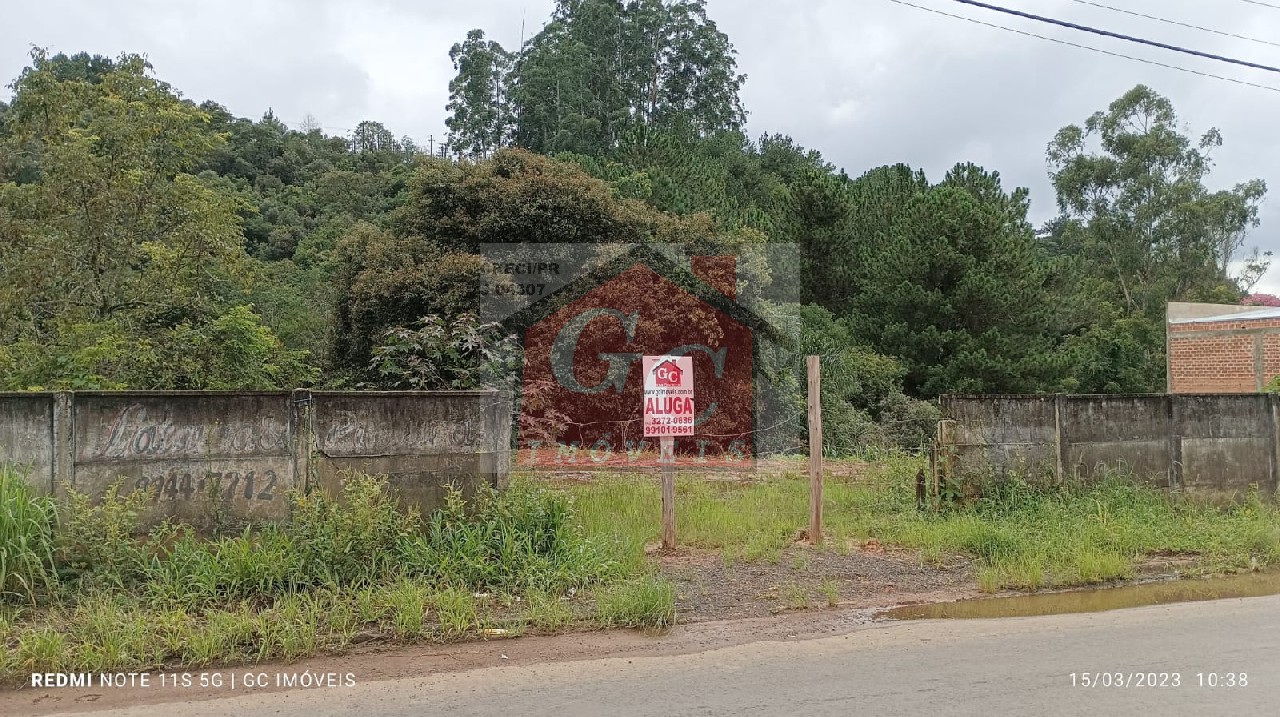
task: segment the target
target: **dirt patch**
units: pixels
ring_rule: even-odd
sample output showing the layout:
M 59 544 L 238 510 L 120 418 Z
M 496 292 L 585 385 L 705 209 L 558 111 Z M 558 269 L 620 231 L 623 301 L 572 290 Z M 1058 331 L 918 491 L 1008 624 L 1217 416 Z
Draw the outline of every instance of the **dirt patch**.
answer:
M 726 560 L 719 551 L 683 551 L 675 555 L 654 555 L 661 572 L 677 585 L 677 614 L 681 622 L 750 618 L 777 614 L 782 612 L 834 607 L 872 608 L 926 601 L 949 601 L 978 595 L 975 573 L 970 561 L 959 557 L 939 565 L 923 564 L 915 553 L 860 544 L 846 544 L 837 548 L 796 545 L 784 551 L 777 561 L 734 562 Z

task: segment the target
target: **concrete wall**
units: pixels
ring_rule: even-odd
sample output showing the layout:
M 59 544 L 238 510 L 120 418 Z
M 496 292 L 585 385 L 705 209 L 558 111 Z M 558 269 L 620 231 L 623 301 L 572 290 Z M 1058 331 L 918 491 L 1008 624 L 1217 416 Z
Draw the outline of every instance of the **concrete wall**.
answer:
M 56 401 L 53 394 L 0 393 L 0 463 L 16 465 L 28 471 L 29 482 L 43 494 L 52 493 L 55 482 L 54 464 L 55 454 L 54 416 Z
M 481 482 L 505 488 L 509 475 L 509 443 L 512 430 L 511 404 L 507 396 L 491 392 L 454 392 L 433 394 L 431 402 L 421 401 L 422 394 L 407 392 L 363 393 L 313 392 L 310 412 L 315 441 L 310 472 L 318 484 L 336 493 L 341 491 L 344 474 L 354 471 L 383 475 L 409 503 L 428 509 L 442 504 L 448 486 L 455 483 L 467 493 Z
M 1218 500 L 1238 500 L 1255 484 L 1264 495 L 1277 495 L 1280 437 L 1277 433 L 1280 396 L 1264 394 L 1206 395 L 1160 395 L 1024 396 L 943 396 L 941 404 L 946 430 L 939 431 L 940 464 L 944 470 L 971 481 L 1012 473 L 1052 481 L 1090 480 L 1111 471 L 1129 473 L 1145 483 Z
M 171 516 L 200 526 L 218 516 L 231 523 L 282 519 L 288 516 L 290 490 L 321 487 L 340 492 L 344 475 L 349 469 L 387 475 L 405 502 L 429 511 L 439 505 L 447 484 L 472 489 L 481 482 L 504 487 L 509 475 L 510 397 L 496 392 L 298 392 L 85 392 L 0 394 L 0 461 L 29 467 L 28 480 L 42 492 L 61 492 L 64 485 L 96 498 L 122 479 L 121 493 L 154 489 L 153 520 Z

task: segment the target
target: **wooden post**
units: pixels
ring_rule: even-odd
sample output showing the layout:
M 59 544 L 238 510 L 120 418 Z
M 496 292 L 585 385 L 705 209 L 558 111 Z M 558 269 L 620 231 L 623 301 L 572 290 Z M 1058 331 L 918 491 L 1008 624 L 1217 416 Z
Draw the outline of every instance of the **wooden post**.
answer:
M 820 364 L 818 356 L 807 356 L 807 376 L 809 445 L 810 515 L 808 535 L 811 545 L 820 545 L 822 541 L 823 460 L 822 451 L 823 442 L 821 408 L 820 379 Z
M 676 546 L 675 501 L 675 469 L 674 438 L 670 436 L 661 436 L 660 441 L 660 463 L 662 467 L 662 550 L 669 551 L 674 550 Z

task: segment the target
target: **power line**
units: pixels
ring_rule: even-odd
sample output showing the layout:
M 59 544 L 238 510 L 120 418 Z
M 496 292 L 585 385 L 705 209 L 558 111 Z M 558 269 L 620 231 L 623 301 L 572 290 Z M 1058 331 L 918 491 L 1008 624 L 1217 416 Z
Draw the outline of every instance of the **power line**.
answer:
M 1076 3 L 1095 7 L 1169 24 L 1202 31 L 1224 36 L 1272 46 L 1280 47 L 1280 43 L 1262 39 L 1250 37 L 1159 17 L 1121 8 L 1111 6 L 1089 0 L 1071 0 Z
M 1207 53 L 1178 46 L 1116 33 L 1109 31 L 1028 13 L 1008 8 L 983 3 L 976 0 L 952 0 L 960 3 L 1077 30 L 1156 47 L 1182 53 L 1263 70 L 1280 73 L 1280 68 L 1250 62 Z
M 1270 8 L 1275 9 L 1280 9 L 1280 5 L 1277 5 L 1257 0 L 1241 0 L 1244 2 L 1251 4 Z
M 1279 93 L 1280 88 L 1223 76 L 1111 51 L 1068 41 L 958 15 L 908 2 L 904 0 L 888 0 L 891 2 L 936 14 L 1022 35 L 1107 55 L 1192 74 Z

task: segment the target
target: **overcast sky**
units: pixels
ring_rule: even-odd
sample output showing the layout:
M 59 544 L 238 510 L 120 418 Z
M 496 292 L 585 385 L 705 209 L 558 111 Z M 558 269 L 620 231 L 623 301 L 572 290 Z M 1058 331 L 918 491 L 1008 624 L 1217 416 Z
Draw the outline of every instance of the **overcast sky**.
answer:
M 709 0 L 709 13 L 735 44 L 747 82 L 742 92 L 752 134 L 787 133 L 855 176 L 874 166 L 901 161 L 923 168 L 934 181 L 957 161 L 971 161 L 1000 172 L 1007 185 L 1031 188 L 1033 221 L 1042 222 L 1056 210 L 1044 163 L 1045 146 L 1059 127 L 1083 121 L 1137 83 L 1146 83 L 1172 100 L 1187 130 L 1196 136 L 1215 125 L 1224 136 L 1211 189 L 1260 176 L 1273 190 L 1252 241 L 1280 255 L 1280 91 L 1253 88 L 1024 36 L 881 0 Z M 125 51 L 148 55 L 158 75 L 193 100 L 213 99 L 240 116 L 258 117 L 269 107 L 292 126 L 310 114 L 331 133 L 340 133 L 368 118 L 423 143 L 443 135 L 448 80 L 454 75 L 447 50 L 476 26 L 511 50 L 539 29 L 550 12 L 551 0 L 46 0 L 38 3 L 0 0 L 0 78 L 13 79 L 22 70 L 32 44 L 58 51 L 115 55 Z M 1272 66 L 1280 66 L 1280 47 L 1179 27 L 1105 10 L 1076 0 L 988 0 L 994 4 Z M 1037 23 L 945 0 L 908 0 L 916 5 L 1158 62 L 1280 88 L 1280 75 Z M 1095 0 L 1101 4 L 1280 43 L 1280 10 L 1240 0 Z M 1272 270 L 1259 290 L 1280 291 L 1279 267 Z

